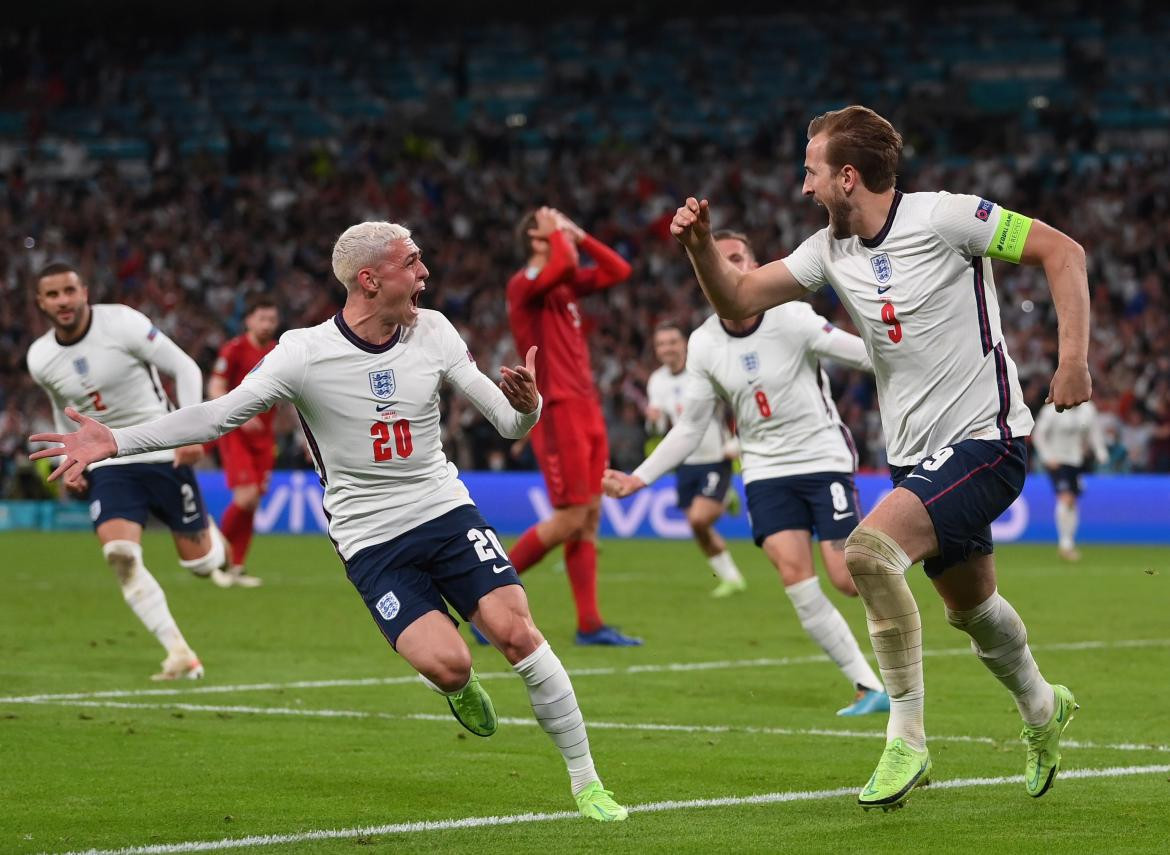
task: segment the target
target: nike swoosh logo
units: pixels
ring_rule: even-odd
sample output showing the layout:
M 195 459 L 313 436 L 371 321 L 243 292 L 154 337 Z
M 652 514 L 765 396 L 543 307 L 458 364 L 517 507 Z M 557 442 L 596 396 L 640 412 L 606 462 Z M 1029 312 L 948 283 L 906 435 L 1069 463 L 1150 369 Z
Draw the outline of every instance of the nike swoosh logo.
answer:
M 877 294 L 881 295 L 887 292 L 893 286 L 880 287 L 880 285 L 877 289 Z
M 200 518 L 201 514 L 197 512 L 196 514 L 189 516 L 184 515 L 182 518 L 182 523 L 187 524 L 194 521 Z
M 492 569 L 494 573 L 499 574 L 512 567 L 512 565 L 507 564 L 502 566 L 493 565 Z
M 394 404 L 392 403 L 388 404 L 382 405 L 376 405 L 376 412 L 383 412 L 390 408 Z
M 848 517 L 853 516 L 853 512 L 849 512 L 841 513 L 834 512 L 833 519 L 838 521 L 844 519 Z
M 925 477 L 917 474 L 912 474 L 906 475 L 906 478 L 919 478 L 925 480 L 929 483 L 932 483 L 931 479 Z

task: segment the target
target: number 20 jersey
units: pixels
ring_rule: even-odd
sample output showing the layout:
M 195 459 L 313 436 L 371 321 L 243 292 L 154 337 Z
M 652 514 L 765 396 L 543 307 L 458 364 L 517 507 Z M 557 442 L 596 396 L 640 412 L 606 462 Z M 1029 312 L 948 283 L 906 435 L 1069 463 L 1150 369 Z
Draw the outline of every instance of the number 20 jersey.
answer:
M 264 410 L 281 400 L 290 400 L 298 410 L 314 463 L 325 488 L 324 508 L 329 518 L 329 533 L 344 560 L 363 548 L 388 541 L 473 500 L 442 450 L 439 389 L 445 379 L 482 407 L 490 396 L 476 393 L 479 387 L 503 401 L 503 395 L 479 371 L 459 333 L 441 313 L 423 309 L 413 327 L 403 328 L 384 345 L 374 345 L 356 336 L 340 315 L 313 328 L 290 330 L 238 386 L 258 399 L 248 410 Z
M 811 236 L 783 261 L 796 280 L 811 291 L 829 283 L 850 314 L 872 358 L 889 463 L 909 467 L 944 447 L 966 439 L 1005 439 L 1028 436 L 1034 423 L 1023 398 L 1016 368 L 1006 350 L 989 255 L 994 254 L 998 223 L 1013 214 L 980 197 L 936 192 L 903 194 L 897 190 L 885 225 L 872 239 L 834 239 L 828 227 Z

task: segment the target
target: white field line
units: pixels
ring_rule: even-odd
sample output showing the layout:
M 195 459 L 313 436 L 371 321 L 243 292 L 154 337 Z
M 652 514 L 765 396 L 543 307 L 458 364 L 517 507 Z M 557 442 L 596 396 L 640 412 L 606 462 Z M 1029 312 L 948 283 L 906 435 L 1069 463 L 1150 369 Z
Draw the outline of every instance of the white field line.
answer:
M 450 724 L 454 721 L 449 714 L 421 713 L 391 713 L 376 711 L 198 704 L 182 703 L 142 703 L 115 701 L 64 700 L 52 704 L 69 707 L 255 715 L 284 717 L 369 719 L 436 722 Z M 627 731 L 710 734 L 745 734 L 758 735 L 885 739 L 885 730 L 856 730 L 821 728 L 792 728 L 718 724 L 714 725 L 595 721 L 590 719 L 586 724 L 589 729 Z M 1170 745 L 1130 743 L 1102 743 L 1062 739 L 1061 747 L 1100 750 L 1170 752 Z M 950 742 L 996 746 L 1006 742 L 989 737 L 929 734 L 931 742 Z M 498 722 L 512 726 L 534 727 L 538 724 L 534 718 L 520 717 L 500 717 Z
M 303 843 L 313 841 L 361 838 L 389 835 L 503 826 L 574 819 L 580 819 L 576 813 L 564 811 L 552 813 L 529 813 L 498 816 L 468 817 L 460 819 L 420 821 L 341 829 L 336 829 L 166 844 L 133 846 L 110 850 L 91 849 L 71 852 L 65 855 L 167 855 Z M 654 813 L 704 808 L 775 804 L 843 798 L 855 795 L 855 787 L 823 790 L 776 792 L 745 796 L 663 801 L 629 806 L 630 813 Z M 1060 780 L 1119 778 L 1170 772 L 1170 764 L 1064 770 L 1060 775 Z M 961 789 L 1021 783 L 1021 776 L 954 779 L 934 782 L 929 789 Z
M 71 693 L 0 697 L 0 704 L 41 703 L 70 700 L 135 697 L 161 697 L 181 695 L 220 694 L 278 690 L 399 685 L 417 682 L 419 678 L 415 675 L 381 678 L 367 678 L 203 686 L 177 686 L 164 688 L 117 690 Z M 623 667 L 578 668 L 569 670 L 571 677 L 604 676 L 790 666 L 827 663 L 831 660 L 822 654 L 796 657 L 763 658 L 635 665 Z M 1170 639 L 1138 639 L 1130 640 L 1069 642 L 1031 645 L 1033 651 L 1073 651 L 1165 647 L 1170 647 Z M 969 646 L 923 651 L 926 657 L 972 656 Z M 481 680 L 516 678 L 514 671 L 478 673 Z

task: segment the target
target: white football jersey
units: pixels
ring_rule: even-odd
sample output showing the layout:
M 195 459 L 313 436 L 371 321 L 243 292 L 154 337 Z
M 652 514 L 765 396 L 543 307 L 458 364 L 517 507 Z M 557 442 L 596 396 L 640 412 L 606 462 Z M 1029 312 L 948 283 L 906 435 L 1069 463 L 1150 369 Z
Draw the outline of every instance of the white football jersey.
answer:
M 1054 404 L 1048 403 L 1038 412 L 1032 437 L 1035 450 L 1042 463 L 1047 466 L 1065 465 L 1079 467 L 1083 465 L 1087 451 L 1091 451 L 1100 463 L 1108 462 L 1108 455 L 1096 408 L 1091 401 L 1058 413 Z
M 202 379 L 197 365 L 157 328 L 150 319 L 133 308 L 116 304 L 92 305 L 90 326 L 81 339 L 69 345 L 59 344 L 52 329 L 40 337 L 30 347 L 27 357 L 29 373 L 48 394 L 52 403 L 55 422 L 60 432 L 71 432 L 77 426 L 64 416 L 64 408 L 70 406 L 112 428 L 125 427 L 155 418 L 168 412 L 170 407 L 155 366 L 176 377 L 178 394 L 182 403 L 197 403 L 201 398 Z M 160 450 L 132 456 L 93 463 L 91 468 L 115 464 L 163 462 L 174 461 L 173 450 Z
M 375 346 L 359 338 L 339 315 L 315 327 L 286 331 L 275 348 L 230 393 L 152 424 L 114 432 L 120 453 L 143 447 L 181 444 L 220 435 L 284 399 L 295 404 L 322 484 L 330 535 L 344 560 L 367 546 L 384 543 L 454 509 L 474 503 L 442 449 L 439 397 L 440 385 L 446 379 L 471 400 L 505 435 L 524 436 L 540 414 L 517 414 L 498 387 L 478 369 L 466 345 L 448 319 L 434 310 L 420 310 L 415 325 L 403 328 L 385 345 Z
M 664 414 L 667 430 L 680 423 L 683 416 L 687 375 L 685 369 L 674 375 L 664 364 L 653 372 L 647 380 L 647 394 L 649 405 L 658 409 Z M 725 459 L 724 445 L 730 433 L 723 422 L 721 408 L 716 408 L 714 415 L 708 422 L 707 427 L 696 450 L 685 458 L 684 464 L 693 465 L 717 463 Z
M 933 192 L 903 194 L 897 190 L 886 224 L 873 239 L 833 239 L 828 227 L 811 236 L 783 261 L 796 280 L 811 291 L 830 283 L 854 321 L 873 360 L 888 460 L 892 465 L 913 465 L 944 447 L 966 439 L 1005 439 L 1028 436 L 1034 422 L 1023 400 L 1017 372 L 1004 343 L 989 254 L 1001 215 L 1020 217 L 976 196 Z
M 677 451 L 675 442 L 691 418 L 708 418 L 718 399 L 726 400 L 734 413 L 740 445 L 744 482 L 820 472 L 854 472 L 856 458 L 851 436 L 839 417 L 818 359 L 825 356 L 868 371 L 871 365 L 860 340 L 832 326 L 806 303 L 792 302 L 765 311 L 753 329 L 740 333 L 728 331 L 716 316 L 711 316 L 689 336 L 684 419 L 633 474 L 648 484 L 672 468 Z

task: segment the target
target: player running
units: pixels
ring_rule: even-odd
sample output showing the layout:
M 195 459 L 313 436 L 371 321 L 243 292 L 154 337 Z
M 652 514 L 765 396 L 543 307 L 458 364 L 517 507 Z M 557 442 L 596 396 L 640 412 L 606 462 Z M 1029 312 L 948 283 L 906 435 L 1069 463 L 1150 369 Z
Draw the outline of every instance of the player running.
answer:
M 1091 450 L 1099 465 L 1107 463 L 1109 458 L 1096 407 L 1090 401 L 1074 409 L 1058 412 L 1054 404 L 1048 403 L 1038 412 L 1032 438 L 1036 453 L 1048 471 L 1056 495 L 1055 518 L 1059 541 L 1058 554 L 1063 560 L 1075 562 L 1080 560 L 1080 554 L 1076 547 L 1075 539 L 1079 521 L 1078 501 L 1082 491 L 1081 474 L 1084 467 L 1086 450 Z
M 712 315 L 691 335 L 686 364 L 687 377 L 682 419 L 648 458 L 630 475 L 610 469 L 605 474 L 606 493 L 617 498 L 630 495 L 663 475 L 699 446 L 720 397 L 732 407 L 739 433 L 745 486 L 754 539 L 776 568 L 803 628 L 834 662 L 856 692 L 856 698 L 837 715 L 850 716 L 889 711 L 889 699 L 841 614 L 824 594 L 814 570 L 811 537 L 816 532 L 826 570 L 834 586 L 849 597 L 858 594 L 845 563 L 844 544 L 859 520 L 853 473 L 857 464 L 852 440 L 835 407 L 819 358 L 824 357 L 867 372 L 873 367 L 859 338 L 835 328 L 803 302 L 794 302 L 733 322 Z M 746 272 L 759 267 L 745 234 L 722 230 L 712 235 L 716 249 L 737 271 Z
M 829 226 L 804 241 L 791 255 L 744 274 L 723 258 L 711 238 L 708 202 L 690 198 L 677 210 L 671 229 L 688 253 L 703 288 L 720 316 L 744 319 L 830 283 L 857 326 L 873 362 L 894 488 L 865 518 L 846 543 L 846 561 L 866 608 L 872 642 L 892 706 L 884 753 L 858 800 L 864 808 L 899 808 L 915 786 L 928 782 L 932 768 L 924 731 L 921 622 L 918 607 L 904 576 L 910 565 L 920 560 L 946 605 L 948 622 L 970 635 L 976 655 L 1013 695 L 1024 722 L 1026 792 L 1037 798 L 1050 789 L 1060 764 L 1059 739 L 1077 706 L 1069 689 L 1045 682 L 1031 654 L 1023 621 L 997 590 L 990 525 L 1019 495 L 1026 475 L 1026 438 L 1033 425 L 1002 335 L 990 259 L 1044 266 L 1059 319 L 1059 362 L 1048 399 L 1061 411 L 1088 401 L 1092 389 L 1087 363 L 1089 305 L 1084 253 L 1079 244 L 1053 228 L 978 197 L 935 192 L 905 194 L 893 187 L 902 140 L 890 123 L 866 107 L 852 106 L 816 117 L 809 126 L 803 192 L 828 210 Z
M 58 430 L 67 429 L 66 408 L 82 411 L 108 427 L 125 427 L 166 413 L 170 407 L 159 380 L 158 369 L 175 379 L 176 395 L 181 406 L 197 405 L 202 400 L 202 376 L 197 364 L 141 313 L 124 305 L 88 304 L 88 288 L 72 266 L 60 262 L 47 265 L 36 278 L 36 303 L 53 327 L 31 345 L 27 357 L 30 375 L 48 394 Z M 224 542 L 206 511 L 191 464 L 203 457 L 199 444 L 179 443 L 175 451 L 159 449 L 77 468 L 67 488 L 76 495 L 88 494 L 91 518 L 105 559 L 116 575 L 126 603 L 168 653 L 155 680 L 198 679 L 205 669 L 173 619 L 161 586 L 144 564 L 140 536 L 151 513 L 170 528 L 181 564 L 197 576 L 224 576 L 227 559 Z
M 550 550 L 563 542 L 566 568 L 577 611 L 577 645 L 637 646 L 643 642 L 603 623 L 597 599 L 597 537 L 600 521 L 601 476 L 608 463 L 608 442 L 577 301 L 584 296 L 624 281 L 630 274 L 630 265 L 619 255 L 555 210 L 544 206 L 522 220 L 518 232 L 528 264 L 507 283 L 507 304 L 512 333 L 518 354 L 538 345 L 543 355 L 536 378 L 544 403 L 543 416 L 531 434 L 532 447 L 543 474 L 554 511 L 551 517 L 527 529 L 510 550 L 514 565 L 520 574 L 538 562 Z M 595 266 L 580 266 L 578 253 L 583 250 L 595 261 Z
M 261 579 L 246 572 L 244 565 L 253 534 L 255 512 L 267 490 L 276 455 L 276 445 L 272 427 L 275 410 L 269 410 L 256 416 L 219 440 L 218 445 L 222 467 L 233 496 L 221 520 L 221 529 L 230 546 L 230 565 L 228 573 L 216 577 L 217 583 L 251 588 L 262 585 Z M 280 320 L 276 302 L 270 297 L 261 295 L 248 301 L 243 320 L 245 332 L 221 346 L 209 383 L 208 398 L 219 398 L 240 384 L 243 379 L 275 346 L 275 336 Z
M 295 403 L 323 486 L 329 533 L 353 583 L 385 638 L 434 690 L 445 696 L 455 718 L 472 733 L 486 738 L 496 731 L 497 715 L 472 666 L 470 654 L 443 602 L 448 600 L 465 620 L 473 620 L 511 664 L 527 688 L 536 718 L 564 757 L 580 814 L 598 821 L 623 821 L 628 814 L 601 785 L 593 765 L 583 718 L 566 670 L 533 622 L 521 583 L 495 532 L 483 518 L 441 448 L 439 390 L 444 379 L 469 398 L 505 437 L 522 438 L 539 419 L 541 406 L 534 375 L 535 347 L 527 351 L 525 367 L 503 368 L 498 390 L 478 368 L 454 326 L 439 312 L 419 308 L 418 301 L 429 273 L 407 228 L 393 223 L 365 222 L 348 228 L 333 246 L 332 269 L 347 291 L 344 308 L 323 325 L 286 332 L 275 349 L 234 389 L 223 396 L 135 427 L 113 431 L 70 410 L 80 429 L 73 434 L 45 434 L 33 439 L 64 444 L 31 456 L 67 455 L 51 476 L 72 479 L 89 461 L 209 440 L 222 435 L 284 399 Z
M 727 428 L 721 412 L 713 408 L 712 416 L 705 426 L 694 449 L 676 468 L 677 506 L 684 511 L 696 542 L 719 582 L 711 595 L 719 599 L 746 590 L 746 584 L 724 540 L 714 526 L 724 510 L 724 501 L 731 482 L 732 469 L 731 461 L 737 454 L 738 444 Z M 668 320 L 657 324 L 653 338 L 654 353 L 662 364 L 648 378 L 646 419 L 650 427 L 662 434 L 681 422 L 684 414 L 686 380 L 687 338 L 677 322 Z

